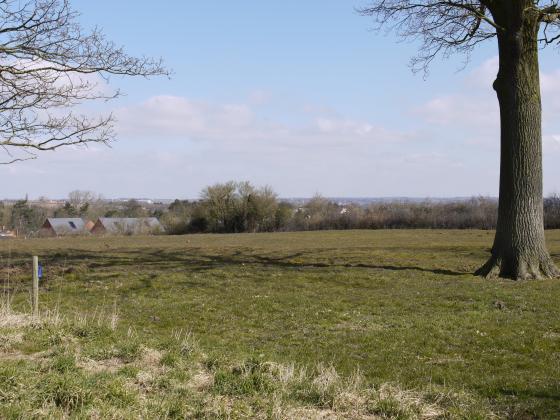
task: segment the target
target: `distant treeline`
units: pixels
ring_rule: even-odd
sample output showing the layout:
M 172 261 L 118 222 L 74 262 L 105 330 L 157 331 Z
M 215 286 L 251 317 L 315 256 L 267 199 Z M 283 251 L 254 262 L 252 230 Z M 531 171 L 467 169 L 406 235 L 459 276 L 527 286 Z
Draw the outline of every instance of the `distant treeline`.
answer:
M 336 203 L 319 195 L 300 205 L 279 200 L 275 193 L 268 187 L 257 188 L 248 183 L 229 182 L 224 184 L 217 184 L 203 190 L 200 201 L 175 201 L 162 216 L 162 220 L 169 234 L 199 233 L 223 233 L 352 229 L 417 229 L 421 228 L 446 229 L 491 229 L 495 228 L 497 218 L 498 202 L 494 199 L 480 197 L 450 202 L 425 201 L 421 202 L 398 201 L 365 205 Z M 551 196 L 545 200 L 545 228 L 550 229 L 560 228 L 560 196 Z
M 169 234 L 207 233 L 226 233 L 358 229 L 493 229 L 496 224 L 498 204 L 495 199 L 480 197 L 450 202 L 430 201 L 419 202 L 403 201 L 376 203 L 365 205 L 340 203 L 318 196 L 299 204 L 280 200 L 271 187 L 256 187 L 247 182 L 227 182 L 205 188 L 201 193 L 199 200 L 176 200 L 169 205 L 158 203 L 143 203 L 133 200 L 121 203 L 109 203 L 93 193 L 76 191 L 71 193 L 66 203 L 54 209 L 40 203 L 31 204 L 25 199 L 10 205 L 0 204 L 0 220 L 3 226 L 31 235 L 38 230 L 46 217 L 80 217 L 91 220 L 101 217 L 158 217 Z M 544 200 L 545 229 L 560 229 L 560 196 L 553 195 Z

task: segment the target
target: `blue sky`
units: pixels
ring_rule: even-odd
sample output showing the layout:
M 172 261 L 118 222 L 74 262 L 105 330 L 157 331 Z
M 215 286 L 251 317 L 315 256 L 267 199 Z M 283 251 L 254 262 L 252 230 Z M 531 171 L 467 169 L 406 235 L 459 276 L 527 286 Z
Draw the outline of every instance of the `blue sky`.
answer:
M 130 54 L 162 57 L 173 72 L 172 78 L 136 79 L 111 78 L 109 86 L 122 88 L 128 95 L 102 106 L 104 111 L 116 113 L 119 140 L 111 149 L 95 146 L 85 150 L 66 150 L 41 156 L 38 160 L 0 168 L 0 176 L 11 181 L 2 189 L 4 197 L 38 196 L 63 197 L 74 189 L 89 189 L 110 197 L 194 198 L 208 184 L 232 179 L 270 185 L 282 196 L 310 196 L 318 192 L 328 196 L 450 196 L 497 195 L 498 175 L 498 136 L 497 105 L 490 87 L 496 68 L 496 48 L 492 42 L 477 50 L 467 68 L 460 72 L 463 56 L 433 63 L 429 77 L 411 73 L 407 63 L 416 50 L 415 43 L 399 42 L 393 35 L 371 32 L 372 22 L 354 11 L 366 3 L 359 0 L 319 0 L 268 2 L 251 0 L 200 2 L 185 0 L 140 1 L 72 0 L 73 7 L 82 13 L 80 20 L 85 27 L 100 26 L 110 40 L 123 45 Z M 554 123 L 559 107 L 560 77 L 557 50 L 542 53 L 545 153 L 545 193 L 560 191 L 560 170 L 555 163 L 560 156 L 560 125 Z

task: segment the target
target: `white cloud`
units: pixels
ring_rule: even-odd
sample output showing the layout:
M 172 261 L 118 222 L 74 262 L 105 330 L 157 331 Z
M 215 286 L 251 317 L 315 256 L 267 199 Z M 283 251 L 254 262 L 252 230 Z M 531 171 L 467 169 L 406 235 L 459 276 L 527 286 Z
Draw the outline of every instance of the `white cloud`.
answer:
M 498 71 L 498 57 L 492 57 L 471 71 L 459 84 L 459 91 L 454 94 L 437 96 L 416 108 L 415 113 L 429 123 L 448 127 L 466 133 L 486 133 L 491 132 L 496 133 L 499 128 L 499 110 L 497 98 L 492 86 Z M 557 95 L 560 91 L 560 69 L 549 73 L 540 73 L 543 107 L 543 120 L 545 131 L 549 131 L 555 122 L 557 113 L 560 112 L 560 99 Z
M 545 153 L 549 151 L 560 151 L 560 134 L 553 134 L 551 135 L 547 135 L 543 136 L 543 148 L 545 152 Z
M 191 101 L 185 98 L 167 95 L 153 97 L 141 104 L 117 110 L 116 114 L 118 121 L 117 129 L 121 135 L 158 139 L 167 138 L 171 139 L 176 138 L 195 140 L 218 140 L 222 138 L 226 130 L 236 132 L 250 126 L 254 118 L 252 111 L 246 105 L 220 105 Z
M 400 175 L 403 184 L 407 166 L 419 167 L 417 162 L 406 161 L 407 154 L 419 152 L 424 146 L 415 132 L 391 130 L 375 123 L 339 116 L 335 113 L 305 112 L 302 119 L 300 109 L 294 109 L 294 118 L 277 118 L 271 121 L 269 116 L 262 116 L 258 107 L 242 104 L 220 104 L 194 101 L 177 96 L 156 96 L 140 104 L 120 109 L 117 113 L 119 140 L 112 149 L 62 150 L 55 154 L 42 155 L 32 166 L 42 171 L 42 183 L 54 189 L 54 193 L 43 190 L 35 194 L 64 196 L 69 191 L 80 188 L 98 191 L 107 196 L 131 195 L 161 197 L 195 197 L 205 185 L 231 179 L 247 179 L 257 184 L 271 184 L 281 195 L 308 195 L 318 191 L 333 195 L 390 195 L 395 186 L 388 182 L 395 170 L 404 172 Z M 35 187 L 30 177 L 22 175 L 17 190 L 33 192 Z M 69 173 L 74 175 L 63 183 L 55 182 Z M 31 164 L 24 163 L 20 168 L 25 171 Z M 410 195 L 415 190 L 408 185 Z
M 256 106 L 264 105 L 270 103 L 272 99 L 272 95 L 268 92 L 264 90 L 255 90 L 251 92 L 250 93 L 248 99 L 249 103 L 252 105 L 258 105 Z
M 206 184 L 233 179 L 246 179 L 260 185 L 271 184 L 282 196 L 304 196 L 319 191 L 325 195 L 368 196 L 452 196 L 478 194 L 497 195 L 499 162 L 499 117 L 496 97 L 490 86 L 496 71 L 497 59 L 490 59 L 463 77 L 457 76 L 457 84 L 451 93 L 438 95 L 411 110 L 395 109 L 395 113 L 402 112 L 406 125 L 344 115 L 329 104 L 280 106 L 263 92 L 255 91 L 238 103 L 215 103 L 168 95 L 160 95 L 117 110 L 119 140 L 112 149 L 100 147 L 62 151 L 41 156 L 39 160 L 0 169 L 0 176 L 16 180 L 5 187 L 4 194 L 12 197 L 26 194 L 63 196 L 73 189 L 86 189 L 100 192 L 107 196 L 194 197 Z M 555 189 L 560 170 L 555 163 L 560 154 L 560 128 L 550 116 L 560 105 L 555 103 L 555 94 L 560 88 L 560 71 L 542 74 L 545 115 L 545 192 Z
M 550 73 L 541 73 L 541 86 L 543 93 L 547 95 L 556 94 L 560 91 L 560 70 L 556 70 Z
M 192 101 L 186 98 L 171 96 L 156 96 L 139 105 L 117 110 L 118 132 L 123 137 L 151 139 L 160 141 L 178 139 L 207 144 L 231 145 L 237 148 L 252 147 L 261 148 L 287 147 L 297 149 L 316 147 L 345 147 L 351 144 L 368 144 L 372 146 L 378 143 L 390 141 L 405 141 L 412 134 L 396 131 L 392 131 L 366 121 L 360 121 L 332 116 L 310 116 L 304 124 L 290 124 L 272 121 L 258 116 L 258 111 L 246 104 L 215 104 Z
M 484 61 L 470 72 L 465 79 L 465 82 L 469 87 L 487 90 L 492 89 L 492 85 L 495 79 L 498 72 L 499 64 L 499 56 L 494 56 Z
M 499 136 L 500 116 L 497 98 L 492 86 L 498 71 L 498 57 L 491 57 L 459 80 L 454 93 L 436 96 L 415 109 L 413 114 L 421 119 L 436 138 L 448 138 L 445 147 L 455 147 L 463 152 L 456 158 L 466 168 L 478 166 L 477 170 L 464 175 L 478 181 L 475 187 L 481 190 L 491 183 L 497 187 L 497 171 L 499 167 Z M 556 116 L 560 110 L 560 70 L 541 73 L 541 84 L 543 108 L 543 136 L 545 193 L 557 189 L 560 169 L 555 163 L 560 156 L 560 128 Z M 430 162 L 429 155 L 418 158 L 427 165 L 444 168 L 445 159 L 449 159 L 449 154 L 440 162 L 434 161 Z M 448 177 L 455 180 L 458 186 L 465 181 L 456 172 Z M 493 180 L 487 176 L 492 173 Z M 493 194 L 497 194 L 495 187 Z
M 495 129 L 499 123 L 499 111 L 495 99 L 483 94 L 470 94 L 463 93 L 453 95 L 437 97 L 427 102 L 420 107 L 416 109 L 416 113 L 428 123 L 452 127 L 459 129 L 467 128 L 471 130 L 480 130 Z

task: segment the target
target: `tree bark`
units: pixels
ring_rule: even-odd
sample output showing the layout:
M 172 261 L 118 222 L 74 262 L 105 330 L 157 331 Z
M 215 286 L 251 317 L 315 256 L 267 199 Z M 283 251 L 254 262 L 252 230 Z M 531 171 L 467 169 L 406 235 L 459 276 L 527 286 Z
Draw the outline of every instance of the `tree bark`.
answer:
M 475 273 L 485 277 L 500 276 L 517 280 L 534 278 L 557 277 L 560 273 L 554 264 L 546 248 L 544 231 L 543 210 L 541 107 L 538 52 L 538 34 L 539 22 L 537 14 L 529 8 L 531 1 L 523 0 L 511 0 L 493 15 L 503 30 L 498 31 L 499 61 L 499 71 L 494 84 L 500 107 L 501 139 L 501 156 L 498 221 L 491 259 Z

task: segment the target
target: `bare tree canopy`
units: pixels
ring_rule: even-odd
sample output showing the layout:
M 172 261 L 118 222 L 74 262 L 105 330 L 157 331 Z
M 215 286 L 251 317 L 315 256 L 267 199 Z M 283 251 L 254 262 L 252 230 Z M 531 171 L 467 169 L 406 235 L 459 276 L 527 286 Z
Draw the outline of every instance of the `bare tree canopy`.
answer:
M 78 14 L 70 6 L 67 0 L 0 0 L 0 144 L 7 157 L 0 162 L 5 164 L 35 158 L 37 152 L 53 150 L 63 146 L 87 144 L 93 142 L 107 143 L 114 138 L 113 115 L 94 117 L 79 114 L 74 107 L 88 101 L 113 99 L 121 94 L 118 90 L 108 91 L 105 81 L 109 75 L 140 76 L 168 75 L 160 60 L 130 57 L 122 48 L 107 40 L 99 30 L 84 31 L 77 21 Z
M 428 66 L 437 55 L 447 57 L 455 53 L 468 54 L 481 42 L 494 38 L 500 32 L 507 31 L 507 26 L 504 21 L 509 4 L 520 3 L 528 15 L 533 15 L 536 21 L 543 24 L 538 41 L 545 45 L 560 41 L 560 2 L 556 0 L 434 0 L 376 0 L 368 7 L 360 9 L 361 14 L 374 17 L 378 29 L 384 27 L 395 31 L 404 38 L 420 41 L 421 45 L 417 56 L 412 59 L 413 70 L 426 70 Z
M 496 234 L 490 259 L 476 273 L 486 277 L 500 276 L 516 279 L 559 277 L 560 272 L 547 251 L 544 232 L 542 157 L 542 111 L 538 54 L 539 48 L 560 41 L 560 5 L 556 0 L 376 0 L 360 12 L 374 18 L 379 28 L 386 26 L 405 38 L 421 41 L 419 53 L 413 60 L 413 69 L 425 69 L 439 53 L 446 57 L 456 52 L 468 54 L 482 42 L 496 37 L 499 51 L 499 69 L 493 87 L 496 92 L 500 108 L 500 127 L 501 151 L 499 207 Z

